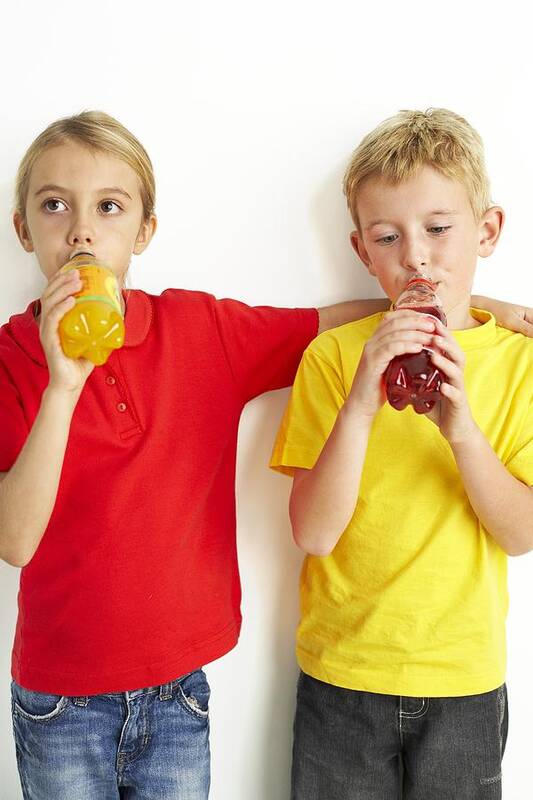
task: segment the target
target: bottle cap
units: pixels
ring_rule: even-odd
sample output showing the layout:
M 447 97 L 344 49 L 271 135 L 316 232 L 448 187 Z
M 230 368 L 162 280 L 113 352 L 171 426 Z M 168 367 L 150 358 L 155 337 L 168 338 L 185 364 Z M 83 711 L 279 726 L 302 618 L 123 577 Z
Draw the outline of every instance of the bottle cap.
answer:
M 431 290 L 435 290 L 436 286 L 431 280 L 421 274 L 417 274 L 408 281 L 407 286 L 408 287 L 415 283 L 422 283 L 427 285 L 433 289 Z

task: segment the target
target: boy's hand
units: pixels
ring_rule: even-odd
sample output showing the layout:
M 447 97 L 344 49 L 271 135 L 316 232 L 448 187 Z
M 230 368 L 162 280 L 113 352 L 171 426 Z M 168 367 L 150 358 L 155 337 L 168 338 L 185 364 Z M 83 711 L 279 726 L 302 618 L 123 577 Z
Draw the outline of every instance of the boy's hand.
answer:
M 431 343 L 437 348 L 432 354 L 432 362 L 441 372 L 445 379 L 441 385 L 440 390 L 441 397 L 427 415 L 439 428 L 444 437 L 452 444 L 463 442 L 471 436 L 477 427 L 472 416 L 464 384 L 464 377 L 465 355 L 450 332 L 440 321 L 436 321 L 436 331 Z
M 78 270 L 72 270 L 66 273 L 57 272 L 50 280 L 41 298 L 40 333 L 41 342 L 44 350 L 50 374 L 49 387 L 72 392 L 81 391 L 94 366 L 91 362 L 85 359 L 71 359 L 65 356 L 61 347 L 58 331 L 58 326 L 61 319 L 75 304 L 73 295 L 81 289 L 82 285 Z
M 419 312 L 408 310 L 400 310 L 387 313 L 371 338 L 367 341 L 346 403 L 357 408 L 358 414 L 373 418 L 385 402 L 385 393 L 383 383 L 383 376 L 390 362 L 394 357 L 407 353 L 418 353 L 426 346 L 430 345 L 436 328 L 434 319 Z

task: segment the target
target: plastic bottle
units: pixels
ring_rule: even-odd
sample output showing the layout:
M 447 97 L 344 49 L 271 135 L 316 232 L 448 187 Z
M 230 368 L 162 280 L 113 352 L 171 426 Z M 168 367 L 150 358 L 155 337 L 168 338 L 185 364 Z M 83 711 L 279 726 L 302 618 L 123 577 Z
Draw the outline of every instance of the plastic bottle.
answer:
M 412 405 L 416 413 L 423 414 L 431 410 L 437 401 L 444 376 L 434 365 L 431 360 L 432 349 L 424 348 L 420 353 L 408 353 L 395 357 L 388 366 L 384 376 L 387 398 L 390 404 L 397 410 L 403 410 L 408 404 Z M 434 284 L 418 272 L 410 281 L 394 305 L 394 309 L 411 309 L 438 318 L 444 325 L 448 324 L 440 301 L 435 292 Z
M 82 282 L 82 289 L 74 295 L 76 303 L 61 319 L 59 325 L 59 335 L 63 352 L 70 358 L 87 358 L 97 366 L 106 362 L 112 350 L 120 348 L 124 343 L 125 331 L 117 280 L 113 272 L 91 255 L 83 253 L 78 254 L 61 268 L 65 272 L 78 268 Z

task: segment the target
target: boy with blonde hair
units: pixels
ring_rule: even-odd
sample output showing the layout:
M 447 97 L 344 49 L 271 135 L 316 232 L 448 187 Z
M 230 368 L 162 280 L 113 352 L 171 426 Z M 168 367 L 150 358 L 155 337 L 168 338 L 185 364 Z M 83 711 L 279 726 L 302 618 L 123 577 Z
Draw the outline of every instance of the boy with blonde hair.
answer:
M 301 576 L 301 620 L 296 638 L 300 668 L 293 757 L 292 800 L 389 800 L 400 795 L 411 800 L 464 800 L 501 797 L 501 762 L 507 731 L 505 673 L 506 559 L 533 548 L 533 342 L 498 326 L 490 313 L 470 307 L 470 292 L 478 256 L 487 257 L 494 251 L 504 219 L 502 208 L 491 204 L 481 139 L 463 118 L 445 109 L 405 111 L 386 121 L 366 137 L 355 152 L 345 176 L 344 189 L 356 228 L 351 237 L 353 248 L 393 302 L 414 273 L 421 271 L 436 284 L 449 324 L 411 310 L 381 313 L 322 334 L 305 351 L 274 449 L 272 467 L 294 476 L 289 510 L 296 543 L 308 553 Z M 410 407 L 400 413 L 384 402 L 383 375 L 393 357 L 431 347 L 433 364 L 444 374 L 440 400 L 429 414 L 420 417 Z

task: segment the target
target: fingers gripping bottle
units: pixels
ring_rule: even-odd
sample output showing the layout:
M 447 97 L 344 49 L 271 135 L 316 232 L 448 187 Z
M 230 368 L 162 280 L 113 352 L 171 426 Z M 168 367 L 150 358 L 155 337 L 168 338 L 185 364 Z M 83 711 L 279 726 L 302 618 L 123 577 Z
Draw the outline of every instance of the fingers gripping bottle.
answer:
M 403 354 L 392 359 L 385 373 L 385 385 L 388 402 L 397 410 L 403 410 L 408 404 L 412 405 L 416 413 L 425 414 L 433 408 L 439 396 L 440 387 L 445 376 L 435 367 L 431 360 L 432 349 L 424 348 L 421 352 Z M 441 302 L 435 293 L 435 285 L 418 272 L 410 281 L 394 305 L 394 309 L 405 309 L 414 310 L 438 318 L 445 326 L 447 323 Z
M 106 362 L 112 350 L 120 348 L 124 343 L 125 331 L 117 280 L 114 274 L 105 266 L 90 255 L 82 253 L 77 255 L 61 268 L 65 272 L 78 268 L 83 288 L 74 295 L 76 303 L 61 319 L 59 325 L 59 335 L 62 348 L 66 356 L 73 358 L 85 357 L 98 366 Z

